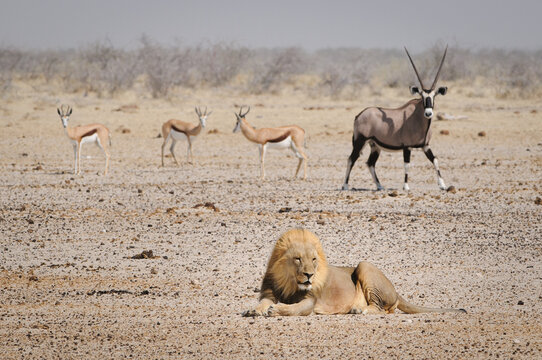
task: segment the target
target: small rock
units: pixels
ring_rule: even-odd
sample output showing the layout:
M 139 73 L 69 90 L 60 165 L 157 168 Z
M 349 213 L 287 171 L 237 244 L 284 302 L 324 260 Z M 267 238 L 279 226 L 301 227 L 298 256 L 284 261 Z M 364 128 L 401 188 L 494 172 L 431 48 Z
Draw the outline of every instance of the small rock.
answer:
M 152 267 L 150 273 L 153 274 L 157 274 L 157 270 L 153 267 L 153 269 Z
M 279 209 L 278 212 L 281 213 L 289 212 L 293 209 L 290 207 L 283 207 Z
M 441 130 L 440 133 L 442 135 L 448 135 L 451 133 L 447 130 Z
M 43 170 L 43 167 L 41 165 L 37 165 L 37 166 L 32 169 L 34 170 Z
M 480 131 L 479 133 L 478 131 L 478 136 L 481 137 L 485 137 L 486 136 L 486 132 L 484 131 Z
M 520 302 L 519 300 L 517 304 L 520 305 L 524 305 L 524 301 L 520 300 Z
M 536 205 L 542 205 L 542 198 L 538 197 L 536 197 L 535 202 Z
M 192 207 L 195 208 L 204 207 L 216 211 L 214 212 L 219 212 L 220 210 L 213 204 L 215 203 L 209 202 L 204 202 L 206 203 L 201 203 L 197 204 L 194 206 Z
M 374 215 L 372 215 L 369 219 L 369 221 L 376 221 L 377 217 Z
M 454 194 L 457 192 L 456 188 L 452 185 L 453 186 L 449 186 L 446 190 L 448 192 Z
M 154 255 L 152 250 L 146 250 L 144 251 L 143 251 L 139 254 L 132 256 L 131 259 L 154 259 L 159 257 Z
M 398 192 L 395 190 L 391 191 L 393 192 L 388 193 L 388 196 L 392 197 L 396 197 L 398 196 Z
M 319 225 L 325 225 L 325 221 L 322 219 L 320 219 L 315 222 Z

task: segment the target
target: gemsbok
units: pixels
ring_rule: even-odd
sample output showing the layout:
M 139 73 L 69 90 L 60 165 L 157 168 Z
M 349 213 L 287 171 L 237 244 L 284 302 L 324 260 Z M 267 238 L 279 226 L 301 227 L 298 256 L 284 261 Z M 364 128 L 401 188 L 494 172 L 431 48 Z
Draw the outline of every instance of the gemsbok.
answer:
M 196 106 L 195 111 L 199 119 L 199 123 L 196 125 L 179 120 L 171 119 L 162 124 L 162 135 L 164 139 L 161 149 L 162 168 L 164 165 L 164 149 L 170 138 L 172 142 L 170 147 L 170 151 L 176 164 L 179 165 L 174 152 L 175 144 L 180 140 L 187 140 L 187 162 L 191 164 L 193 160 L 192 143 L 206 125 L 207 118 L 212 112 L 207 113 L 207 106 L 202 114 L 201 110 Z
M 81 145 L 87 143 L 96 143 L 104 152 L 106 160 L 104 175 L 107 175 L 110 156 L 109 150 L 109 146 L 111 146 L 111 137 L 109 129 L 103 125 L 98 123 L 77 126 L 72 128 L 68 126 L 69 118 L 72 113 L 72 108 L 69 106 L 61 105 L 61 108 L 57 108 L 57 112 L 60 117 L 66 134 L 72 143 L 74 151 L 74 174 L 79 175 L 80 173 L 80 167 Z
M 257 144 L 260 153 L 261 177 L 262 181 L 265 177 L 265 155 L 267 149 L 291 149 L 295 155 L 299 160 L 297 168 L 294 177 L 295 179 L 299 172 L 302 163 L 304 163 L 304 174 L 303 178 L 305 181 L 307 174 L 307 157 L 304 151 L 304 146 L 305 130 L 298 126 L 294 125 L 284 126 L 273 128 L 266 128 L 256 129 L 249 124 L 245 117 L 250 110 L 250 106 L 244 114 L 242 112 L 243 107 L 241 107 L 239 113 L 235 113 L 237 122 L 233 131 L 235 133 L 241 130 L 244 136 L 250 141 Z
M 405 49 L 421 87 L 411 86 L 410 91 L 412 95 L 419 94 L 419 98 L 411 100 L 401 107 L 393 109 L 374 107 L 367 108 L 357 115 L 355 119 L 352 139 L 353 149 L 348 159 L 345 179 L 342 189 L 347 191 L 351 169 L 358 158 L 365 144 L 369 143 L 371 151 L 367 164 L 378 191 L 383 189 L 375 172 L 375 165 L 382 149 L 390 151 L 403 151 L 405 177 L 403 190 L 409 191 L 408 178 L 408 173 L 412 148 L 422 148 L 426 156 L 432 163 L 437 175 L 439 188 L 443 190 L 447 189 L 440 172 L 437 159 L 433 154 L 429 146 L 431 135 L 431 121 L 433 116 L 434 98 L 438 95 L 446 95 L 447 87 L 435 88 L 447 53 L 446 47 L 432 85 L 428 90 L 424 85 L 410 55 L 405 46 Z

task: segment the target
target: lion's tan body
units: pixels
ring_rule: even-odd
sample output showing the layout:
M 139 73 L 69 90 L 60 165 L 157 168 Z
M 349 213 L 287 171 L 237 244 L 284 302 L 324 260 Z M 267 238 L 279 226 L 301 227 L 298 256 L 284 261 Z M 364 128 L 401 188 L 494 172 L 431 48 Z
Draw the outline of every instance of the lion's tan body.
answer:
M 256 308 L 242 313 L 246 316 L 276 316 L 322 314 L 336 314 L 359 313 L 368 314 L 393 313 L 397 308 L 407 313 L 434 312 L 466 312 L 461 309 L 449 309 L 429 308 L 413 305 L 397 294 L 392 284 L 380 270 L 368 262 L 361 262 L 355 267 L 340 267 L 328 265 L 319 240 L 312 232 L 302 229 L 295 229 L 287 232 L 280 237 L 273 250 L 262 284 L 259 303 Z

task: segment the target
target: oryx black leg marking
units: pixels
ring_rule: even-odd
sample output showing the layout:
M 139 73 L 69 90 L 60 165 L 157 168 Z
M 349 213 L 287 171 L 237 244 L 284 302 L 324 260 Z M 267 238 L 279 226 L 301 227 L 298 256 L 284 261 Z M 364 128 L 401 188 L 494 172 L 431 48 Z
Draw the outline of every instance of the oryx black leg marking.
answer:
M 377 145 L 371 144 L 371 153 L 369 157 L 367 162 L 367 166 L 368 166 L 374 181 L 377 187 L 377 190 L 382 190 L 383 188 L 381 184 L 380 183 L 375 171 L 375 165 L 379 157 L 380 153 L 380 149 Z
M 404 167 L 405 173 L 404 186 L 404 190 L 407 191 L 409 190 L 408 179 L 409 164 L 410 164 L 411 151 L 409 148 L 405 148 L 404 150 L 403 148 Z
M 432 163 L 436 171 L 438 179 L 438 185 L 440 189 L 445 190 L 446 188 L 445 184 L 441 176 L 440 170 L 439 169 L 437 157 L 436 158 L 429 147 L 430 146 L 426 146 L 422 149 L 427 157 Z
M 344 182 L 342 189 L 344 190 L 348 190 L 348 184 L 351 171 L 352 168 L 359 157 L 364 145 L 367 140 L 366 138 L 360 135 L 357 139 L 352 138 L 353 149 L 351 154 L 348 159 L 347 163 L 347 167 L 346 174 Z

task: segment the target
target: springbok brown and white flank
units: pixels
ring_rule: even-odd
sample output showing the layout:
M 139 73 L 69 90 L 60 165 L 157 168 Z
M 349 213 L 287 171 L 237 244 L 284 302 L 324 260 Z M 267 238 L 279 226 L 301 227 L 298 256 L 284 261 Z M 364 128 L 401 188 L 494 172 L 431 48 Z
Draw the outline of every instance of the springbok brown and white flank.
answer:
M 207 113 L 207 106 L 202 114 L 201 110 L 196 106 L 195 111 L 199 119 L 199 123 L 196 125 L 179 120 L 171 119 L 162 124 L 162 134 L 164 141 L 161 148 L 161 154 L 162 168 L 164 165 L 164 149 L 170 138 L 172 142 L 170 147 L 170 151 L 176 164 L 179 165 L 174 152 L 175 144 L 180 140 L 187 140 L 187 162 L 191 164 L 193 160 L 192 143 L 206 125 L 206 119 L 212 112 Z
M 106 160 L 104 175 L 107 175 L 110 156 L 109 147 L 111 144 L 111 136 L 108 128 L 101 124 L 96 123 L 87 125 L 83 125 L 72 128 L 68 126 L 69 118 L 72 113 L 72 107 L 63 105 L 59 108 L 56 109 L 61 119 L 66 134 L 72 143 L 74 151 L 74 174 L 80 174 L 80 165 L 81 145 L 85 143 L 96 143 L 104 152 Z
M 420 98 L 411 100 L 399 108 L 391 109 L 376 107 L 367 108 L 357 115 L 354 122 L 353 139 L 353 149 L 347 163 L 346 175 L 342 189 L 347 191 L 351 169 L 358 158 L 365 144 L 369 143 L 371 152 L 367 162 L 370 172 L 378 190 L 383 189 L 375 172 L 375 165 L 382 149 L 393 151 L 403 151 L 405 175 L 404 190 L 409 191 L 408 176 L 411 148 L 422 148 L 428 159 L 432 162 L 437 174 L 439 188 L 443 190 L 447 189 L 440 172 L 437 159 L 433 154 L 429 146 L 431 135 L 431 121 L 433 116 L 434 100 L 437 95 L 446 95 L 447 87 L 435 88 L 447 53 L 447 47 L 445 51 L 432 85 L 428 90 L 424 85 L 406 47 L 406 51 L 417 77 L 421 87 L 411 86 L 410 91 L 412 95 L 419 94 Z
M 243 115 L 241 106 L 239 114 L 235 113 L 237 122 L 233 131 L 235 133 L 241 130 L 244 136 L 250 141 L 257 144 L 260 153 L 261 179 L 265 179 L 265 155 L 267 149 L 291 149 L 295 155 L 299 160 L 297 168 L 294 177 L 295 179 L 299 172 L 302 163 L 304 163 L 304 174 L 303 178 L 305 181 L 307 174 L 307 157 L 304 151 L 304 144 L 305 130 L 296 125 L 280 126 L 282 127 L 256 129 L 249 124 L 245 117 L 250 110 L 250 106 Z

